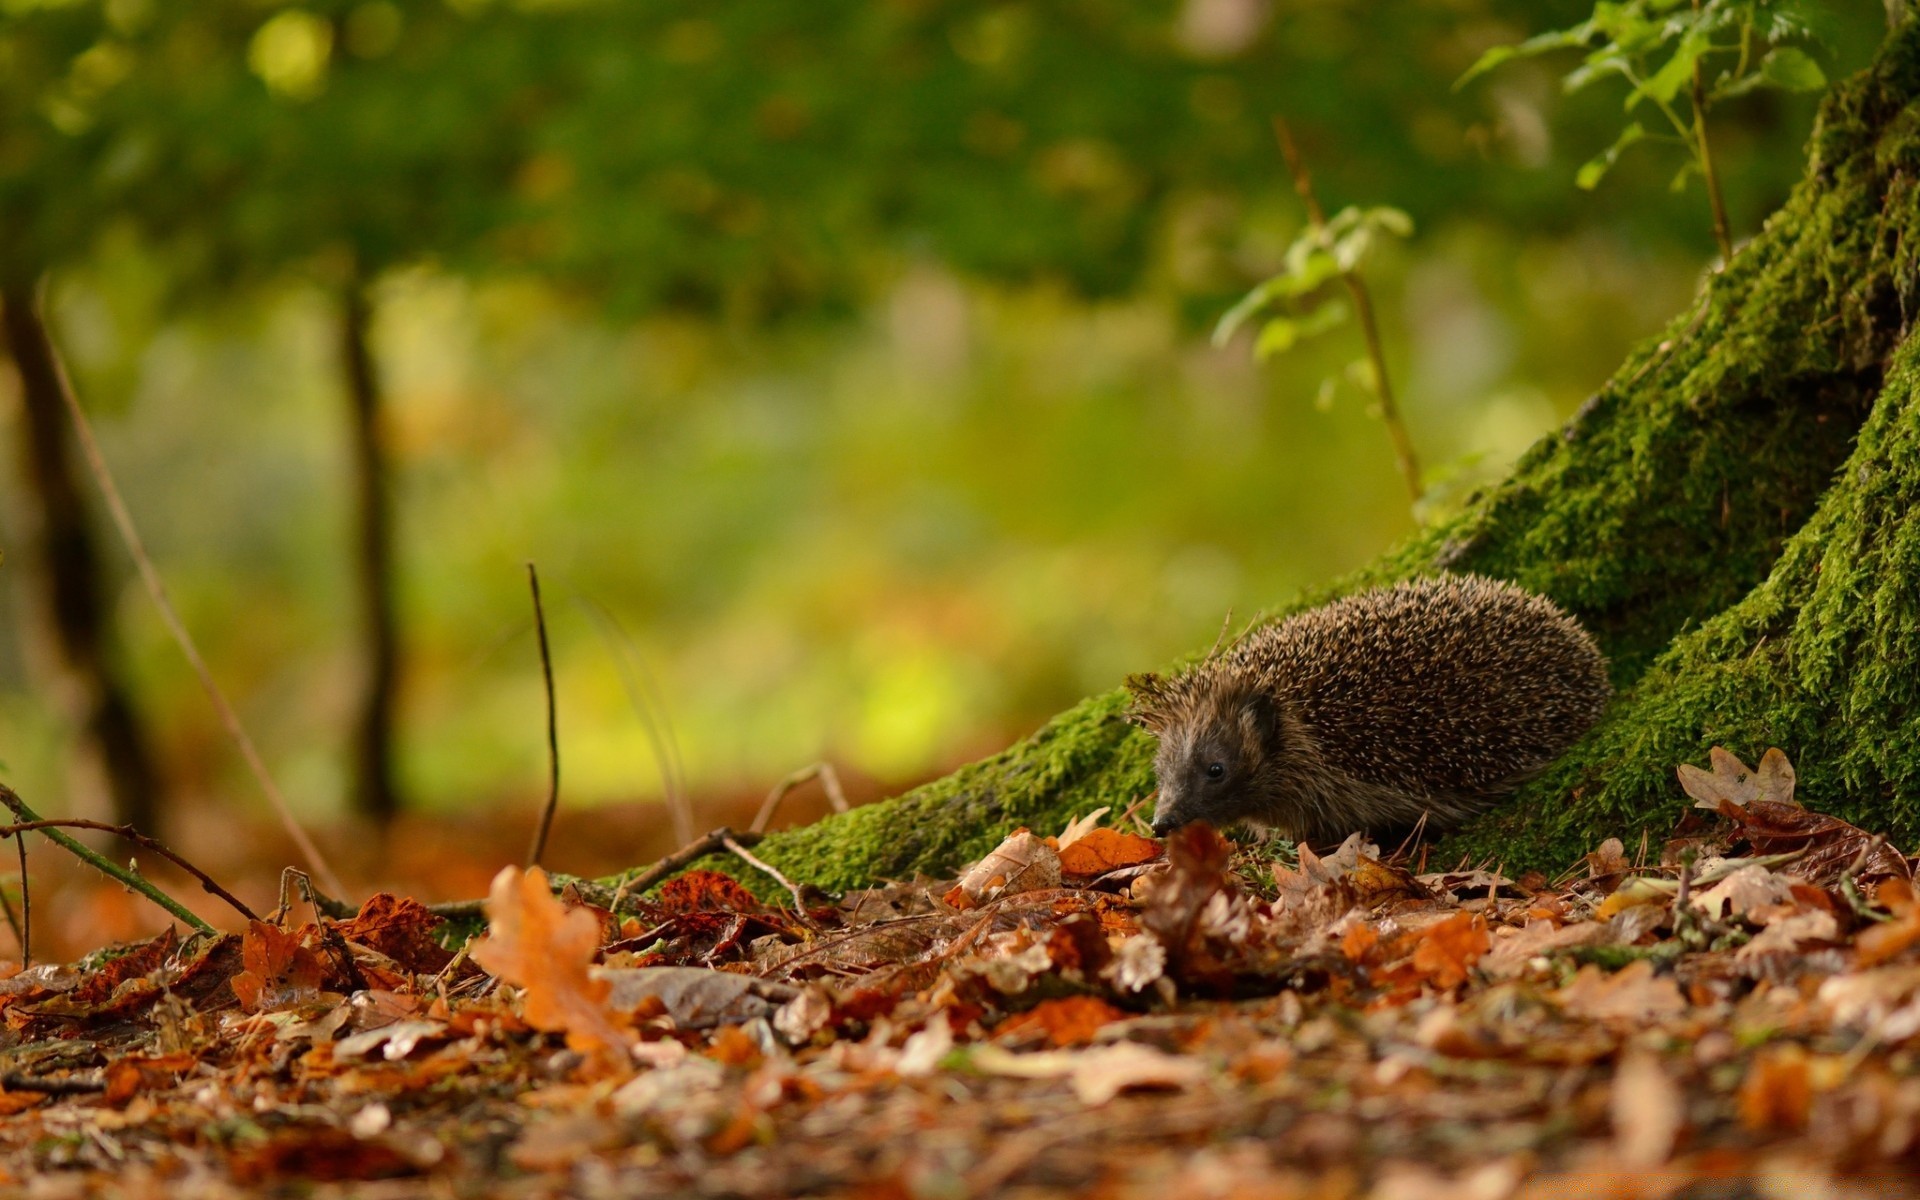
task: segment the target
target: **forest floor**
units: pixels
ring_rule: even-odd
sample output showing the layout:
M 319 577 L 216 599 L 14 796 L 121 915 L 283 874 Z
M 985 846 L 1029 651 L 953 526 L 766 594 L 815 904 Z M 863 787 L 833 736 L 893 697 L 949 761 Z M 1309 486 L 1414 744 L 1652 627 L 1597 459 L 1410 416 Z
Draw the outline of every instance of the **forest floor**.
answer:
M 415 899 L 378 895 L 349 920 L 324 920 L 303 902 L 233 932 L 161 937 L 0 978 L 0 1189 L 27 1195 L 599 1196 L 638 1195 L 937 1197 L 1032 1195 L 1439 1198 L 1893 1195 L 1920 1188 L 1920 909 L 1909 860 L 1876 837 L 1795 802 L 1791 767 L 1774 751 L 1754 770 L 1723 754 L 1681 778 L 1702 807 L 1666 845 L 1604 843 L 1560 879 L 1503 877 L 1494 863 L 1445 869 L 1353 839 L 1325 855 L 1189 827 L 1163 843 L 1137 835 L 1133 814 L 1093 814 L 1067 830 L 1019 832 L 957 880 L 901 882 L 834 900 L 808 893 L 770 906 L 725 875 L 698 870 L 608 910 L 553 895 L 542 873 L 508 868 L 492 881 L 486 937 L 450 953 L 437 919 Z M 745 841 L 729 869 L 758 873 Z

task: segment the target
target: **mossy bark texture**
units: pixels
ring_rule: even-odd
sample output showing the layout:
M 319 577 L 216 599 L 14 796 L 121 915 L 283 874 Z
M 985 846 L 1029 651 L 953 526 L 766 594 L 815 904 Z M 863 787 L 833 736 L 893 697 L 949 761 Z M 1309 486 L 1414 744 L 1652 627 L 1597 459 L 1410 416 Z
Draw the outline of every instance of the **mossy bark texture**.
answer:
M 1920 836 L 1920 355 L 1907 330 L 1920 300 L 1920 33 L 1911 22 L 1891 35 L 1874 65 L 1830 94 L 1811 142 L 1808 172 L 1788 203 L 1661 336 L 1639 349 L 1567 426 L 1532 448 L 1507 481 L 1323 595 L 1447 569 L 1508 579 L 1554 598 L 1589 625 L 1610 656 L 1619 695 L 1606 718 L 1562 763 L 1508 804 L 1449 838 L 1441 852 L 1494 856 L 1513 866 L 1558 867 L 1607 836 L 1664 835 L 1685 805 L 1672 770 L 1721 742 L 1750 759 L 1779 744 L 1798 765 L 1804 799 L 1909 844 Z M 1069 817 L 1103 805 L 1118 810 L 1153 790 L 1150 738 L 1125 724 L 1118 690 L 1089 699 L 1008 750 L 898 798 L 766 839 L 758 853 L 793 876 L 833 890 L 956 867 L 984 852 L 1016 825 L 1052 832 Z

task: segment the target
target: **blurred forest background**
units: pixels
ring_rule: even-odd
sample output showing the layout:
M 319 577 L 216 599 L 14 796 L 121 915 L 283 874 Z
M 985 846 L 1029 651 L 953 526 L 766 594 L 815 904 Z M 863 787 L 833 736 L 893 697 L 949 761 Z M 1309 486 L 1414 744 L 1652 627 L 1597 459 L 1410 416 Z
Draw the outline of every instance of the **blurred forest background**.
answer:
M 544 789 L 544 712 L 523 563 L 539 562 L 552 632 L 566 807 L 630 802 L 637 841 L 597 838 L 613 865 L 647 860 L 675 842 L 658 802 L 670 787 L 729 820 L 795 767 L 831 760 L 859 798 L 882 794 L 1004 745 L 1079 697 L 1208 645 L 1222 625 L 1362 563 L 1554 430 L 1639 340 L 1685 308 L 1715 250 L 1699 187 L 1672 189 L 1679 154 L 1638 147 L 1592 192 L 1573 187 L 1575 171 L 1618 133 L 1626 85 L 1562 95 L 1560 59 L 1521 62 L 1454 90 L 1482 51 L 1585 16 L 1586 4 L 1527 0 L 763 0 L 735 5 L 510 0 L 0 0 L 0 277 L 15 370 L 1 372 L 0 775 L 51 815 L 130 815 L 202 850 L 262 811 L 257 791 L 146 596 L 66 433 L 34 396 L 34 336 L 56 346 L 172 594 L 297 811 L 319 827 L 509 810 L 519 832 Z M 1378 418 L 1343 372 L 1362 352 L 1351 326 L 1268 363 L 1207 338 L 1216 318 L 1278 262 L 1305 219 L 1271 136 L 1272 116 L 1289 118 L 1326 202 L 1404 208 L 1416 231 L 1369 261 L 1390 365 L 1432 489 L 1411 512 Z M 1715 110 L 1714 141 L 1736 236 L 1751 233 L 1797 178 L 1816 98 L 1761 91 Z M 1829 77 L 1862 64 L 1886 28 L 1880 3 L 1821 6 Z M 98 572 L 97 614 L 53 599 L 46 534 Z M 106 687 L 120 763 L 97 752 Z

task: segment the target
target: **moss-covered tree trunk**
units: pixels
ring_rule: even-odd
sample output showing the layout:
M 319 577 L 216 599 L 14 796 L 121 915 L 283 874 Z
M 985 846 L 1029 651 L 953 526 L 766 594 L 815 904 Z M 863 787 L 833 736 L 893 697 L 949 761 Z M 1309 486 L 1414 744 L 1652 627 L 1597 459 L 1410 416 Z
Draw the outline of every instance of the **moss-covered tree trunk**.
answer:
M 1908 339 L 1910 314 L 1920 313 L 1920 34 L 1911 22 L 1892 34 L 1873 67 L 1833 90 L 1811 140 L 1807 173 L 1788 204 L 1708 283 L 1694 308 L 1634 355 L 1565 428 L 1533 447 L 1510 476 L 1456 519 L 1421 534 L 1332 591 L 1442 570 L 1473 571 L 1512 580 L 1553 597 L 1589 624 L 1611 656 L 1619 696 L 1604 722 L 1560 765 L 1509 804 L 1452 838 L 1453 848 L 1497 855 L 1511 865 L 1558 866 L 1604 837 L 1666 832 L 1684 804 L 1672 771 L 1719 741 L 1749 757 L 1777 743 L 1797 762 L 1804 798 L 1910 844 L 1920 833 L 1920 515 L 1920 348 Z M 1046 830 L 1101 804 L 1120 808 L 1151 791 L 1150 739 L 1123 723 L 1118 691 L 1088 699 L 1012 749 L 898 798 L 767 839 L 760 852 L 780 868 L 830 888 L 955 867 L 1022 823 Z

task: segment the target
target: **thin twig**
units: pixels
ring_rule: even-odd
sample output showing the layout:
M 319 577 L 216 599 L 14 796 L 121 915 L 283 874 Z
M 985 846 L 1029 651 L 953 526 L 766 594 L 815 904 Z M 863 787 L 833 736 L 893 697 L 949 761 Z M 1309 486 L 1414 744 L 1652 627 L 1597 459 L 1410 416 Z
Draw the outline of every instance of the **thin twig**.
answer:
M 526 565 L 531 592 L 546 701 L 546 723 L 549 775 L 548 796 L 529 853 L 527 864 L 529 868 L 540 865 L 557 807 L 559 791 L 560 771 L 555 693 L 548 636 L 536 565 L 530 561 Z
M 1719 248 L 1723 265 L 1730 262 L 1733 253 L 1729 225 L 1719 182 L 1712 158 L 1706 123 L 1707 100 L 1701 59 L 1696 58 L 1693 65 L 1691 83 L 1691 95 L 1693 114 L 1693 133 L 1699 162 L 1709 197 L 1715 238 Z M 1701 8 L 1700 0 L 1693 0 L 1692 7 L 1696 15 Z
M 764 831 L 788 793 L 800 785 L 817 778 L 831 806 L 837 814 L 851 810 L 835 770 L 829 762 L 821 761 L 795 771 L 780 780 L 770 792 L 749 827 L 749 832 L 760 833 Z
M 806 907 L 799 888 L 774 867 L 754 855 L 732 838 L 723 838 L 723 845 L 736 856 L 780 884 L 794 898 L 796 915 L 803 921 L 807 920 Z
M 123 868 L 63 832 L 64 828 L 90 828 L 113 833 L 161 855 L 195 876 L 207 890 L 219 896 L 252 919 L 253 913 L 203 873 L 154 840 L 126 826 L 114 826 L 80 819 L 50 820 L 41 818 L 9 787 L 0 783 L 0 802 L 22 820 L 17 824 L 0 827 L 0 837 L 13 836 L 29 831 L 38 831 L 96 869 L 145 896 L 177 918 L 202 932 L 217 932 L 213 927 L 136 872 Z
M 10 1072 L 0 1075 L 0 1084 L 6 1091 L 37 1092 L 54 1096 L 92 1094 L 106 1091 L 105 1081 L 96 1076 L 39 1077 L 19 1072 Z
M 737 833 L 729 827 L 723 826 L 697 839 L 680 850 L 665 856 L 648 869 L 624 881 L 615 894 L 616 899 L 624 900 L 629 895 L 643 893 L 697 859 L 729 848 L 728 843 L 751 847 L 759 843 L 765 835 L 757 831 Z
M 558 875 L 549 877 L 556 894 L 570 884 L 574 885 L 589 902 L 616 912 L 630 895 L 644 892 L 699 858 L 726 850 L 725 839 L 731 838 L 746 846 L 756 845 L 764 835 L 748 832 L 737 833 L 727 826 L 704 835 L 677 851 L 662 858 L 650 867 L 625 881 L 616 889 L 585 880 Z M 466 920 L 485 916 L 485 900 L 473 899 L 432 904 L 427 906 L 429 913 L 450 920 Z
M 21 940 L 23 969 L 32 965 L 31 948 L 31 913 L 30 886 L 27 869 L 27 857 L 24 838 L 18 838 L 16 843 L 20 872 L 22 899 L 21 926 L 18 932 Z
M 220 719 L 293 842 L 316 874 L 334 891 L 344 895 L 345 889 L 319 850 L 296 819 L 237 714 L 216 681 L 176 609 L 123 500 L 61 360 L 53 356 L 63 401 L 73 422 L 86 461 L 104 497 L 111 516 L 162 619 L 210 699 Z
M 671 714 L 660 687 L 634 641 L 611 610 L 574 584 L 575 600 L 586 611 L 612 649 L 614 662 L 637 718 L 651 746 L 677 843 L 686 844 L 695 838 L 694 812 L 686 791 L 685 776 Z
M 1418 462 L 1410 435 L 1399 412 L 1392 389 L 1369 290 L 1357 270 L 1341 269 L 1340 274 L 1354 307 L 1373 369 L 1374 389 L 1402 477 L 1413 500 L 1418 503 L 1423 493 Z M 1310 224 L 1316 234 L 1324 236 L 1327 223 L 1324 212 L 1313 188 L 1310 174 L 1284 117 L 1273 118 L 1274 129 L 1296 190 L 1307 207 Z

